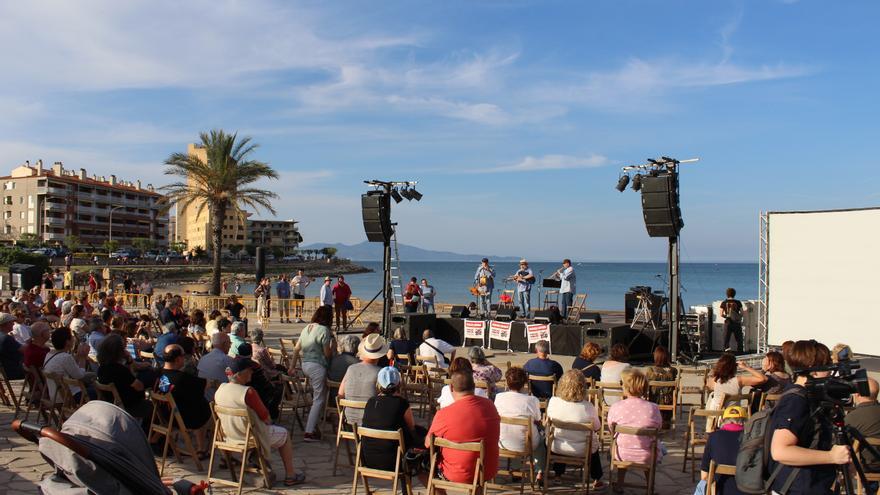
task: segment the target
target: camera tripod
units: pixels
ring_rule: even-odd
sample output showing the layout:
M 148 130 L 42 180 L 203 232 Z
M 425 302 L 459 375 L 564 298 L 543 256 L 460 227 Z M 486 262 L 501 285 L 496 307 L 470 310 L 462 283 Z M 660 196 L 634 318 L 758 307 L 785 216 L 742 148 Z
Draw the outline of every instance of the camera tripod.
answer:
M 864 470 L 858 455 L 862 450 L 867 450 L 880 460 L 880 453 L 874 446 L 870 445 L 864 435 L 854 428 L 845 424 L 843 407 L 839 404 L 833 403 L 828 408 L 826 403 L 816 410 L 814 414 L 818 415 L 820 420 L 828 423 L 832 430 L 834 445 L 846 445 L 849 452 L 852 464 L 863 486 L 867 487 L 868 483 Z M 853 479 L 848 471 L 848 465 L 837 465 L 835 468 L 839 478 L 843 479 L 842 493 L 849 495 L 856 493 L 853 486 Z M 859 442 L 859 453 L 853 447 L 853 439 Z

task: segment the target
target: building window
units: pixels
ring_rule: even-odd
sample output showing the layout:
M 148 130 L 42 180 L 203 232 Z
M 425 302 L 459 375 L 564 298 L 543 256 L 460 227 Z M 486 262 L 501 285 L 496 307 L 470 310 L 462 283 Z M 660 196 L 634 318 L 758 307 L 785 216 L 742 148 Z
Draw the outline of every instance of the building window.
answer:
M 7 219 L 11 219 L 12 217 L 12 212 L 7 210 L 8 211 L 4 211 L 4 218 Z
M 13 190 L 15 187 L 15 182 L 11 181 L 8 181 L 4 183 L 4 190 Z
M 8 225 L 5 225 L 4 232 L 6 234 L 12 234 L 12 226 Z
M 25 218 L 25 213 L 26 212 L 22 211 L 20 213 L 20 219 L 24 220 Z
M 13 205 L 12 196 L 5 196 L 4 199 L 4 204 L 9 205 Z

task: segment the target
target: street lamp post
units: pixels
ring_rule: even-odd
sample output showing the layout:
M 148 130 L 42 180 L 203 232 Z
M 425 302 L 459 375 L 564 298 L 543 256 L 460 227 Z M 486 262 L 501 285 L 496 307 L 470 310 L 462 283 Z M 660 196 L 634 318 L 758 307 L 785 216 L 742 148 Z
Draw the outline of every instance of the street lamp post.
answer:
M 108 247 L 112 247 L 112 226 L 113 212 L 118 209 L 124 208 L 125 207 L 122 205 L 111 207 L 109 215 L 109 224 Z M 110 254 L 112 254 L 108 248 L 108 265 L 110 262 Z

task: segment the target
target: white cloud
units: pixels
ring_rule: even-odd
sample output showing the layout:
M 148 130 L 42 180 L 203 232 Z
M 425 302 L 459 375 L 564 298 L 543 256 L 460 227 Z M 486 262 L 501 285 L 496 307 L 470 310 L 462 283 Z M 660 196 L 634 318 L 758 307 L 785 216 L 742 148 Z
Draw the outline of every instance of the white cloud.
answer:
M 537 157 L 527 156 L 518 162 L 513 164 L 489 168 L 472 170 L 468 173 L 488 173 L 511 172 L 526 172 L 591 168 L 600 167 L 611 163 L 606 157 L 594 154 L 586 157 L 581 157 L 558 154 L 550 154 Z

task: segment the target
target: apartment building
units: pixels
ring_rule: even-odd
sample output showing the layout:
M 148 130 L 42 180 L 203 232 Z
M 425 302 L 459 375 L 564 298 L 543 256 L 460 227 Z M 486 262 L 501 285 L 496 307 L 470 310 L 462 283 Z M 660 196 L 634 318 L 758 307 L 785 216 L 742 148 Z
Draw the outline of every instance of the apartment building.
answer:
M 162 197 L 150 184 L 143 187 L 140 181 L 131 182 L 118 179 L 115 175 L 89 177 L 85 169 L 66 170 L 61 162 L 56 162 L 49 168 L 44 168 L 41 159 L 33 166 L 29 162 L 12 170 L 9 176 L 0 178 L 3 185 L 2 214 L 3 223 L 0 238 L 4 243 L 12 243 L 25 233 L 37 234 L 42 241 L 52 244 L 62 243 L 66 236 L 77 236 L 81 244 L 99 246 L 109 239 L 119 242 L 119 246 L 130 246 L 135 238 L 152 239 L 158 248 L 168 246 L 168 216 L 159 203 Z
M 248 237 L 250 244 L 257 246 L 262 246 L 268 248 L 270 252 L 279 247 L 285 255 L 292 254 L 303 240 L 296 225 L 299 222 L 292 220 L 262 220 L 256 219 L 247 221 Z

